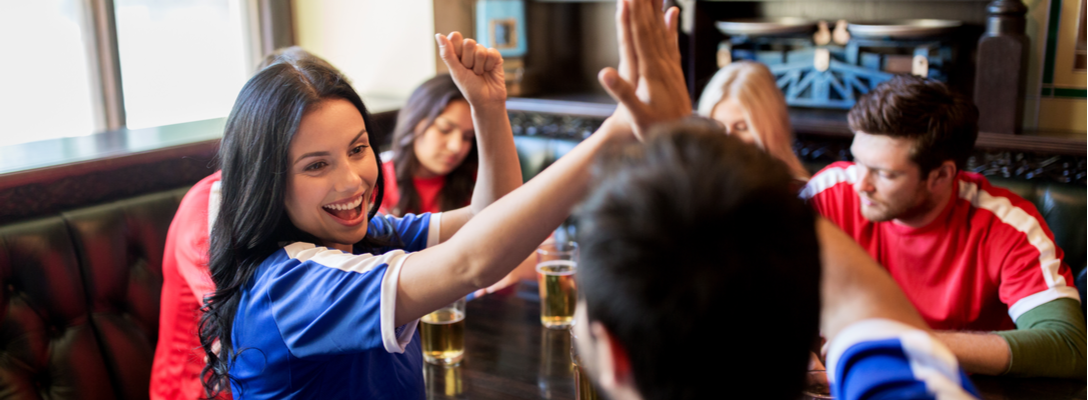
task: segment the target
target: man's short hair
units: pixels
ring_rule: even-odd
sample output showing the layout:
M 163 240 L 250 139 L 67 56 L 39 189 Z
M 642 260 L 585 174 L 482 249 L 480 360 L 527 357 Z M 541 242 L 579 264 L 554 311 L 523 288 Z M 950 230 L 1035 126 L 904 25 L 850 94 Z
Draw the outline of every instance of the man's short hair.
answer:
M 796 399 L 802 388 L 810 350 L 818 331 L 820 266 L 813 212 L 805 206 L 791 187 L 791 176 L 785 165 L 760 150 L 726 134 L 709 121 L 687 122 L 658 128 L 646 144 L 630 146 L 605 156 L 595 167 L 596 187 L 579 213 L 581 257 L 578 278 L 589 321 L 600 321 L 628 351 L 637 388 L 645 399 L 704 399 L 750 390 L 749 384 L 760 382 L 761 398 Z
M 923 177 L 946 160 L 953 160 L 959 170 L 963 170 L 974 146 L 978 133 L 978 111 L 976 106 L 964 96 L 951 90 L 944 84 L 934 80 L 901 74 L 879 85 L 871 92 L 860 97 L 855 105 L 849 112 L 848 119 L 851 131 L 910 138 L 916 140 L 910 155 L 912 161 L 918 165 Z

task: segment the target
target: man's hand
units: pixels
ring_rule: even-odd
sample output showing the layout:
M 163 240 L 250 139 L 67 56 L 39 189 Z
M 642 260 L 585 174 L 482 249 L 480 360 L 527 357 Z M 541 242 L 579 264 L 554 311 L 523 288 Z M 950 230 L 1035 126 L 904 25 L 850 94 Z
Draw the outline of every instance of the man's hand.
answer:
M 441 34 L 436 34 L 436 40 L 439 47 L 439 55 L 447 66 L 453 79 L 468 102 L 475 108 L 485 108 L 498 104 L 505 105 L 506 91 L 502 57 L 494 47 L 489 49 L 479 45 L 472 39 L 462 39 L 462 35 L 458 32 L 452 32 L 448 37 Z
M 653 124 L 682 118 L 691 114 L 692 108 L 682 70 L 676 30 L 679 10 L 673 6 L 665 13 L 661 13 L 661 0 L 618 0 L 616 17 L 620 54 L 619 71 L 610 67 L 602 70 L 598 77 L 603 87 L 620 103 L 613 117 L 626 120 L 631 124 L 637 136 L 641 138 L 649 127 Z

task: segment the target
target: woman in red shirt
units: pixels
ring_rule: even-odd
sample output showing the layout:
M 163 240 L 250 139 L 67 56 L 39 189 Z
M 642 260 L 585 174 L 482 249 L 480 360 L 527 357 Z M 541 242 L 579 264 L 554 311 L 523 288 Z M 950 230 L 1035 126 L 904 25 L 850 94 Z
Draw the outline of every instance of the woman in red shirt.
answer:
M 472 118 L 469 105 L 449 75 L 439 75 L 423 83 L 411 94 L 406 105 L 400 110 L 393 138 L 391 159 L 384 156 L 383 170 L 386 188 L 381 212 L 397 216 L 412 213 L 437 212 L 453 210 L 469 204 L 476 178 L 477 159 Z
M 379 212 L 399 217 L 409 214 L 433 213 L 454 210 L 470 204 L 476 178 L 477 160 L 475 135 L 470 107 L 450 75 L 442 74 L 425 81 L 410 96 L 405 106 L 400 110 L 392 141 L 392 157 L 382 154 L 385 190 Z M 530 256 L 517 268 L 495 285 L 477 292 L 476 296 L 496 291 L 522 280 L 535 279 L 535 256 Z

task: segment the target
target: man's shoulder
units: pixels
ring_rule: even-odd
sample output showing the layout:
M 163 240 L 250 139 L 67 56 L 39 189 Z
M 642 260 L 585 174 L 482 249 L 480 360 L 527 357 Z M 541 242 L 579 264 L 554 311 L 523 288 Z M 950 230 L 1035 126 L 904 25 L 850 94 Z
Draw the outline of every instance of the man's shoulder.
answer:
M 1018 225 L 1017 221 L 1026 218 L 1036 219 L 1040 223 L 1045 223 L 1034 204 L 1016 193 L 1006 188 L 994 185 L 985 177 L 976 173 L 960 171 L 957 178 L 956 196 L 971 207 L 988 211 L 996 217 L 995 222 L 1001 222 L 1007 224 Z
M 853 162 L 839 161 L 826 166 L 814 175 L 800 192 L 800 197 L 804 199 L 810 199 L 821 193 L 838 188 L 847 187 L 855 182 L 857 178 L 856 166 Z M 842 183 L 849 184 L 842 187 Z

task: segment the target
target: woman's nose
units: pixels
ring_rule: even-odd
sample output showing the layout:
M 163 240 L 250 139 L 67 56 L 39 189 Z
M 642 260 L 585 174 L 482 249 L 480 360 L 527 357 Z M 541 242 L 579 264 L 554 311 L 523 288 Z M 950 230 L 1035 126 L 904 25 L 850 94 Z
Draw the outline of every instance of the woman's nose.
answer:
M 353 193 L 358 191 L 360 186 L 362 185 L 363 179 L 351 168 L 345 166 L 337 169 L 337 173 L 335 176 L 334 188 L 337 192 L 348 193 Z M 348 164 L 340 164 L 344 166 Z
M 447 149 L 454 153 L 459 153 L 461 150 L 464 143 L 463 139 L 458 135 L 452 135 L 447 141 Z

